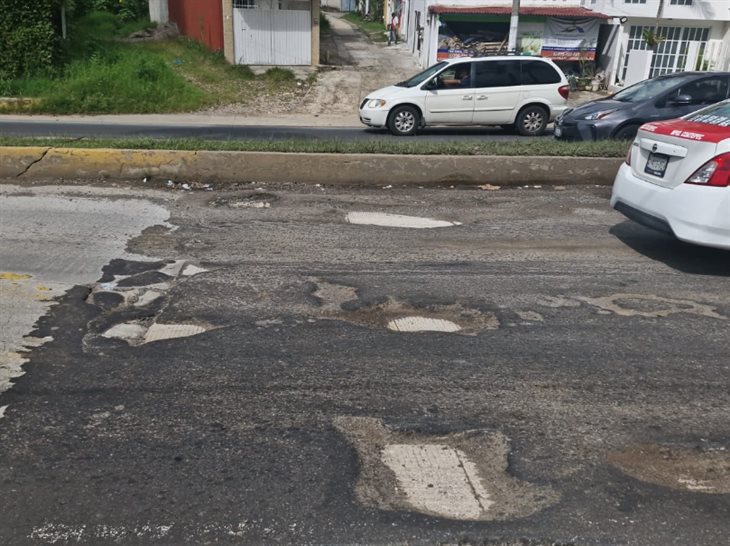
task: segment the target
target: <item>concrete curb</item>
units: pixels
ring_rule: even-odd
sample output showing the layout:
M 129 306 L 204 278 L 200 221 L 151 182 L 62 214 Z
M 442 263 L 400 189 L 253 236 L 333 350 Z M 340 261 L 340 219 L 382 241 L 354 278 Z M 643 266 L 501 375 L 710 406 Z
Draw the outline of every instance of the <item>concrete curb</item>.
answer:
M 583 184 L 611 185 L 622 160 L 618 158 L 420 155 L 291 153 L 255 152 L 183 151 L 8 147 L 0 150 L 0 178 L 103 179 L 134 179 L 150 176 L 169 178 L 178 181 L 222 182 L 295 182 L 334 185 L 356 185 L 407 184 L 412 185 L 491 184 L 504 186 L 530 184 L 578 185 Z

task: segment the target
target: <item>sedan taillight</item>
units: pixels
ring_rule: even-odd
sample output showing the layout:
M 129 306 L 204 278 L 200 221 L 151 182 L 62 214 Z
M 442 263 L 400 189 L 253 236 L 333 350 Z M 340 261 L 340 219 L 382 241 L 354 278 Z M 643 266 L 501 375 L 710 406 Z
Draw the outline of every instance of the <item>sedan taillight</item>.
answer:
M 569 98 L 570 86 L 568 85 L 564 85 L 559 87 L 558 91 L 561 96 L 565 99 L 567 100 Z
M 724 153 L 714 158 L 707 162 L 688 178 L 685 183 L 689 184 L 719 187 L 726 187 L 730 186 L 730 153 Z

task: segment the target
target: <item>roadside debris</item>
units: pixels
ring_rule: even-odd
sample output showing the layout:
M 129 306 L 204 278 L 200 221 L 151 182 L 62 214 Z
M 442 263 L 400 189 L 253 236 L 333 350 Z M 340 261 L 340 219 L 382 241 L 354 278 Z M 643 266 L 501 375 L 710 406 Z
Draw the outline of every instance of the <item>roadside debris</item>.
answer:
M 477 187 L 481 188 L 480 189 L 488 191 L 496 191 L 501 189 L 501 186 L 497 185 L 488 184 L 484 184 Z
M 168 188 L 186 191 L 198 190 L 213 191 L 211 184 L 199 182 L 178 182 L 171 180 L 167 180 L 166 185 Z M 147 178 L 143 179 L 146 183 Z

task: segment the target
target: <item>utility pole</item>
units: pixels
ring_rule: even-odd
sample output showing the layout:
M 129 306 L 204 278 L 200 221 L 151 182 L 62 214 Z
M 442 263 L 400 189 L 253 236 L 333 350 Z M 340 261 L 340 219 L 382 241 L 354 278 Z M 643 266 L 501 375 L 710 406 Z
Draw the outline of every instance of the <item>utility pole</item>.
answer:
M 510 21 L 508 44 L 508 51 L 513 52 L 517 50 L 517 39 L 519 16 L 520 0 L 513 0 L 512 5 L 512 11 Z

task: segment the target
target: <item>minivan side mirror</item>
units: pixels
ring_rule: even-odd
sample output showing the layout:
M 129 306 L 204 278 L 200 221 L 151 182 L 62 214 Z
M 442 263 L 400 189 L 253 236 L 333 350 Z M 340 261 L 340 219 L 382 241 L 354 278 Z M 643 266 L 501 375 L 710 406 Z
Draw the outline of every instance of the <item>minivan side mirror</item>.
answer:
M 425 83 L 422 87 L 423 90 L 434 90 L 438 88 L 438 77 L 433 77 L 433 78 Z
M 693 103 L 693 96 L 686 94 L 681 94 L 668 100 L 668 103 L 672 105 L 688 105 Z

